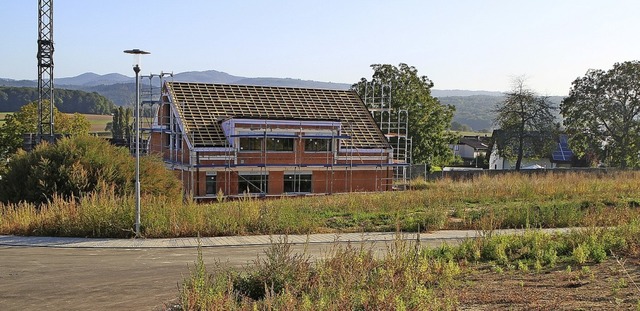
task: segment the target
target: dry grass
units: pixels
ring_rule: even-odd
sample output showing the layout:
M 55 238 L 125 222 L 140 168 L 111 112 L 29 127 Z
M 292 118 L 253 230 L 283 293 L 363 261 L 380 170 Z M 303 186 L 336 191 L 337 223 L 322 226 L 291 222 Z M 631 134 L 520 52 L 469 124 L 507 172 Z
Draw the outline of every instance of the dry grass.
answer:
M 607 273 L 606 266 L 593 266 L 599 262 L 594 251 L 600 247 L 608 254 L 619 253 L 629 256 L 638 256 L 640 224 L 637 220 L 617 228 L 585 230 L 552 235 L 532 230 L 521 235 L 488 237 L 464 241 L 460 246 L 445 245 L 436 249 L 424 249 L 414 242 L 393 241 L 383 256 L 375 256 L 369 248 L 335 245 L 327 259 L 313 262 L 304 254 L 293 253 L 287 241 L 276 243 L 243 272 L 216 267 L 214 274 L 207 272 L 200 253 L 193 269 L 181 287 L 181 310 L 451 310 L 471 308 L 517 310 L 562 308 L 569 311 L 590 304 L 602 308 L 630 309 L 639 304 L 633 284 L 640 271 L 621 269 L 624 274 Z M 589 244 L 586 260 L 572 271 L 569 267 L 576 263 L 571 250 L 576 248 L 576 242 Z M 588 285 L 597 278 L 591 266 L 598 268 L 598 277 L 609 281 Z M 568 299 L 569 295 L 574 295 L 579 287 L 578 299 Z
M 640 172 L 617 172 L 606 175 L 580 174 L 548 174 L 528 176 L 515 174 L 478 178 L 468 181 L 443 180 L 425 184 L 425 190 L 414 191 L 340 195 L 272 200 L 249 199 L 209 204 L 182 203 L 149 196 L 143 198 L 142 218 L 143 234 L 148 237 L 209 236 L 263 234 L 295 234 L 331 232 L 392 231 L 423 231 L 443 229 L 467 229 L 490 230 L 500 228 L 521 228 L 583 226 L 613 226 L 627 222 L 640 214 Z M 57 198 L 40 210 L 25 204 L 0 207 L 0 234 L 56 234 L 103 237 L 127 235 L 133 226 L 132 199 L 115 197 L 107 194 L 98 194 L 69 203 Z M 98 223 L 99 230 L 89 230 Z

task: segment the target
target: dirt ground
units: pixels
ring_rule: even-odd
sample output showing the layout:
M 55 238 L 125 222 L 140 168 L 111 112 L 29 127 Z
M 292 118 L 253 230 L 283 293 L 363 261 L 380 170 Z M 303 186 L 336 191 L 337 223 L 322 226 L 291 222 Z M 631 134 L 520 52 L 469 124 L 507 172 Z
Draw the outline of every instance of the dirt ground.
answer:
M 455 289 L 458 294 L 459 310 L 640 310 L 640 257 L 633 257 L 619 260 L 611 259 L 599 264 L 589 264 L 581 267 L 573 266 L 569 270 L 566 265 L 561 265 L 551 270 L 544 270 L 538 273 L 531 271 L 526 272 L 515 270 L 509 271 L 505 270 L 501 272 L 487 265 L 469 272 L 461 279 L 463 284 Z

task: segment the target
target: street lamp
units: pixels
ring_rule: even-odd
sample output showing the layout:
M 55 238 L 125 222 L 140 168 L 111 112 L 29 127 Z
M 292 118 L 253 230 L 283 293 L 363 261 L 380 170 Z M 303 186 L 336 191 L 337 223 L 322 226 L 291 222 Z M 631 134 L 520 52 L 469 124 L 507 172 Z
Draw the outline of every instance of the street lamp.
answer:
M 140 61 L 141 55 L 148 54 L 151 53 L 138 49 L 133 49 L 131 50 L 125 50 L 124 53 L 131 54 L 134 56 L 133 67 L 135 74 L 136 85 L 135 110 L 134 116 L 135 118 L 135 156 L 136 160 L 135 171 L 135 183 L 136 209 L 135 232 L 136 237 L 140 237 L 140 203 L 141 199 L 140 190 L 140 150 L 139 146 L 140 142 L 140 120 L 139 116 L 140 112 L 140 90 L 139 83 Z

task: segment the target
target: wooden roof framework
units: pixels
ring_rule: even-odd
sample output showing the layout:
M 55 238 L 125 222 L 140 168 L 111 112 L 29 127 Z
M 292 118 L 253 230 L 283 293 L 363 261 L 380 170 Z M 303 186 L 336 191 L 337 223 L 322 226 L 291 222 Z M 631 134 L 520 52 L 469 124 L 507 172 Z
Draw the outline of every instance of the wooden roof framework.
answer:
M 340 121 L 345 129 L 351 129 L 351 139 L 349 143 L 353 148 L 376 149 L 388 149 L 389 145 L 362 101 L 355 92 L 351 91 L 239 85 L 232 85 L 174 82 L 167 82 L 167 88 L 188 136 L 193 139 L 194 147 L 225 146 L 225 138 L 219 122 L 229 118 L 246 118 L 300 120 L 325 120 Z

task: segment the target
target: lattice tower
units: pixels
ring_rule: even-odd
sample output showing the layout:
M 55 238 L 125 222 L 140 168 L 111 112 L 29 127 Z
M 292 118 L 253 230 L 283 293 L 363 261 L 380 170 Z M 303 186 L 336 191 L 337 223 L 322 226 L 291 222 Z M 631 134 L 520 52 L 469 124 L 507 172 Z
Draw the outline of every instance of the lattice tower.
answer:
M 38 67 L 38 114 L 39 118 L 37 138 L 38 142 L 42 140 L 53 142 L 54 138 L 54 116 L 53 112 L 54 102 L 54 76 L 53 71 L 54 67 L 53 56 L 54 51 L 53 36 L 53 0 L 38 0 L 39 11 L 38 16 L 38 49 L 37 53 Z

